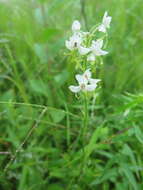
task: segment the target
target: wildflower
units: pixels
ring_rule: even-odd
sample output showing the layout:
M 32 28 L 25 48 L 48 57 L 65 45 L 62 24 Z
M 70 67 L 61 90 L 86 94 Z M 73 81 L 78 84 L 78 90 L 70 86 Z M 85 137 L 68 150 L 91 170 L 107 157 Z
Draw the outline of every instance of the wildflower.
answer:
M 88 69 L 83 73 L 83 78 L 84 76 L 85 80 L 89 80 L 87 81 L 91 84 L 97 83 L 101 81 L 100 79 L 92 79 L 91 76 L 92 75 L 90 71 L 90 69 Z
M 75 34 L 68 40 L 66 40 L 65 44 L 68 49 L 71 50 L 78 49 L 80 55 L 85 55 L 90 52 L 90 49 L 83 46 L 81 44 L 83 40 L 81 36 L 82 35 L 76 34 Z
M 84 32 L 79 29 L 81 29 L 81 25 L 79 21 L 77 20 L 75 20 L 72 25 L 72 30 L 73 34 L 77 34 L 81 37 L 83 38 L 87 36 L 87 34 L 88 36 L 90 32 Z
M 110 28 L 110 23 L 112 19 L 112 17 L 110 16 L 108 16 L 107 10 L 104 14 L 103 18 L 102 23 L 98 28 L 98 29 L 100 32 L 104 32 L 105 33 L 107 28 Z
M 73 33 L 78 32 L 80 31 L 81 25 L 79 21 L 77 20 L 75 20 L 72 25 L 72 29 Z
M 90 48 L 91 52 L 88 56 L 87 59 L 89 61 L 94 61 L 96 58 L 96 56 L 99 56 L 108 54 L 108 52 L 101 49 L 103 45 L 103 40 L 100 39 L 96 41 L 95 42 L 93 39 L 92 44 Z
M 65 44 L 68 49 L 71 50 L 78 49 L 76 48 L 80 47 L 82 40 L 82 39 L 79 35 L 75 34 L 71 37 L 70 38 L 69 40 L 66 40 Z
M 65 44 L 68 49 L 71 50 L 78 49 L 79 54 L 82 55 L 87 55 L 85 54 L 89 53 L 90 49 L 85 47 L 84 47 L 83 43 L 86 37 L 89 33 L 90 32 L 84 32 L 80 31 L 81 25 L 79 21 L 75 20 L 72 25 L 72 30 L 73 34 L 68 41 L 67 39 L 65 43 Z
M 79 86 L 72 86 L 74 85 L 69 86 L 69 88 L 72 92 L 77 93 L 81 91 L 94 91 L 96 89 L 97 85 L 97 83 L 101 80 L 97 79 L 92 79 L 91 77 L 91 73 L 89 69 L 87 70 L 82 74 L 84 75 L 79 75 L 79 74 L 75 76 L 75 77 L 78 82 Z

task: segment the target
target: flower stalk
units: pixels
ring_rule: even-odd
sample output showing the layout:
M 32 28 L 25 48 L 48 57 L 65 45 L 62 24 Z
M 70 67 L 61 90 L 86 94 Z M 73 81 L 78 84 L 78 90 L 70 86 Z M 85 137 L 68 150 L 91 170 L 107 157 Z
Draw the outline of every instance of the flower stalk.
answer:
M 89 119 L 88 121 L 89 117 L 88 104 L 88 97 L 86 93 L 85 92 L 83 101 L 84 107 L 84 112 L 83 127 L 83 136 L 82 134 L 83 138 L 84 146 L 86 143 L 86 139 L 88 126 Z
M 76 82 L 77 80 L 78 85 L 71 85 L 69 86 L 69 90 L 75 94 L 79 94 L 79 96 L 81 99 L 83 103 L 83 113 L 82 126 L 80 130 L 79 134 L 76 140 L 76 142 L 82 141 L 82 148 L 84 156 L 83 155 L 84 158 L 82 164 L 83 167 L 82 170 L 85 166 L 85 149 L 88 138 L 88 130 L 90 118 L 89 117 L 89 106 L 90 100 L 96 96 L 97 96 L 96 89 L 98 89 L 100 85 L 102 79 L 92 78 L 92 74 L 96 75 L 98 74 L 94 72 L 97 70 L 97 66 L 101 66 L 102 60 L 101 56 L 105 56 L 109 53 L 104 49 L 105 47 L 104 40 L 105 38 L 107 43 L 107 31 L 110 27 L 110 23 L 112 18 L 110 16 L 109 17 L 107 12 L 105 12 L 101 23 L 92 28 L 89 32 L 85 32 L 81 30 L 81 25 L 79 21 L 77 20 L 74 21 L 71 28 L 72 32 L 72 36 L 64 43 L 69 52 L 70 50 L 70 58 L 72 59 L 72 63 L 71 63 L 73 70 L 69 72 L 74 74 L 76 69 L 81 74 L 76 74 L 75 76 Z M 96 36 L 96 32 L 100 32 L 102 35 L 101 37 L 97 39 Z M 70 141 L 68 136 L 68 146 L 70 142 Z M 92 111 L 92 115 L 94 115 L 93 110 Z

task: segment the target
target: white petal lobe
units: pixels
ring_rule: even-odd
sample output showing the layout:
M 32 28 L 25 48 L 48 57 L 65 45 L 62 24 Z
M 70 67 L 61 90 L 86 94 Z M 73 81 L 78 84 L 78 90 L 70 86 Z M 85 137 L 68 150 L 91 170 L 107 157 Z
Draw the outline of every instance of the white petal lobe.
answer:
M 67 49 L 72 50 L 73 49 L 71 41 L 66 40 L 65 44 L 67 48 Z
M 75 20 L 72 25 L 72 31 L 75 32 L 79 31 L 81 27 L 81 25 L 79 21 L 77 20 Z
M 89 50 L 91 49 L 80 46 L 78 50 L 79 50 L 79 52 L 81 55 L 85 55 L 91 51 Z
M 97 85 L 98 84 L 90 84 L 86 86 L 86 90 L 89 91 L 94 91 L 96 89 Z
M 102 23 L 98 28 L 99 31 L 105 33 L 106 33 L 107 28 L 110 28 L 110 25 L 112 18 L 111 16 L 108 16 L 107 10 L 104 14 L 102 21 Z
M 102 80 L 98 79 L 90 79 L 89 83 L 90 81 L 90 84 L 96 84 Z
M 83 76 L 87 79 L 90 80 L 91 76 L 91 74 L 90 69 L 88 69 L 84 72 Z
M 71 86 L 73 85 L 69 86 L 69 88 L 72 92 L 77 93 L 81 90 L 79 86 Z
M 79 84 L 84 83 L 84 79 L 82 75 L 77 74 L 75 77 Z

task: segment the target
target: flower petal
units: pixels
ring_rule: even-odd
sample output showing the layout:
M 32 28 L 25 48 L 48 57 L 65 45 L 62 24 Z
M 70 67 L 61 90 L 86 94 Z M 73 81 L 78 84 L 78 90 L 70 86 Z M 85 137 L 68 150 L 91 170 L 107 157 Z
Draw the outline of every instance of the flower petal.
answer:
M 102 48 L 103 44 L 103 40 L 102 39 L 98 39 L 98 40 L 92 42 L 95 48 L 100 49 Z
M 106 29 L 104 25 L 102 24 L 98 27 L 98 31 L 105 33 L 106 33 Z
M 82 76 L 84 75 L 79 75 L 78 73 L 75 77 L 79 84 L 79 85 L 82 84 L 87 84 L 88 80 L 87 82 L 84 77 Z
M 106 55 L 108 52 L 101 49 L 103 45 L 103 40 L 99 39 L 96 41 L 92 41 L 91 49 L 92 53 L 96 56 Z
M 80 47 L 81 42 L 82 44 L 82 39 L 80 35 L 76 34 L 75 34 L 71 36 L 69 40 L 66 40 L 65 44 L 68 49 L 70 50 L 77 49 L 79 47 Z
M 102 24 L 98 27 L 98 31 L 106 33 L 106 29 L 111 27 L 110 26 L 110 25 L 112 18 L 111 16 L 108 16 L 108 12 L 106 11 L 104 14 L 102 21 Z
M 108 16 L 107 10 L 104 14 L 102 23 L 105 27 L 105 29 L 110 27 L 110 25 L 112 18 L 111 16 Z
M 108 14 L 108 12 L 106 10 L 103 17 L 103 21 L 104 20 L 107 18 Z
M 72 25 L 72 31 L 75 32 L 79 31 L 81 27 L 81 25 L 79 21 L 77 20 L 75 20 Z
M 102 80 L 99 79 L 91 79 L 89 80 L 90 84 L 96 84 Z
M 89 84 L 91 85 L 86 85 L 85 90 L 88 91 L 94 91 L 96 89 L 97 85 L 98 84 Z
M 99 55 L 104 55 L 108 54 L 108 52 L 103 50 L 100 50 L 99 53 Z
M 89 50 L 91 49 L 87 48 L 80 46 L 78 49 L 80 54 L 83 55 L 85 55 L 91 51 Z
M 67 48 L 67 49 L 72 50 L 73 49 L 71 41 L 66 40 L 65 45 Z
M 84 72 L 83 76 L 88 80 L 90 80 L 91 76 L 91 74 L 90 69 L 88 69 Z
M 73 93 L 77 93 L 81 90 L 80 86 L 71 86 L 73 85 L 69 86 L 69 88 Z

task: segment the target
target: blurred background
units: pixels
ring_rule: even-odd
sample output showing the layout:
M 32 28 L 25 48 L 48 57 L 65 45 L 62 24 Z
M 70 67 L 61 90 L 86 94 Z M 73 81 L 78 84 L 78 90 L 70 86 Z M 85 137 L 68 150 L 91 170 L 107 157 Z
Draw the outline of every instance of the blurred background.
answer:
M 60 190 L 64 189 L 68 190 L 93 190 L 98 189 L 109 190 L 113 189 L 120 190 L 143 190 L 143 163 L 142 159 L 143 153 L 142 149 L 143 141 L 142 120 L 143 108 L 143 10 L 142 0 L 51 0 L 0 0 L 0 110 L 0 190 L 31 190 L 35 189 L 42 190 Z M 81 158 L 80 152 L 81 146 L 79 145 L 74 149 L 70 148 L 68 141 L 67 127 L 70 128 L 71 144 L 73 143 L 78 133 L 81 123 L 80 119 L 81 115 L 81 103 L 68 89 L 69 81 L 75 82 L 71 76 L 72 70 L 69 70 L 68 61 L 66 54 L 65 41 L 69 36 L 71 31 L 71 25 L 74 20 L 81 21 L 84 31 L 91 28 L 102 20 L 105 11 L 107 11 L 112 18 L 112 23 L 109 32 L 107 50 L 110 53 L 104 57 L 104 63 L 101 74 L 102 80 L 102 86 L 99 95 L 96 99 L 92 109 L 93 114 L 89 126 L 89 140 L 93 131 L 98 127 L 102 128 L 99 135 L 96 146 L 93 144 L 94 149 L 88 159 L 86 170 L 79 179 L 80 167 L 79 163 Z M 6 172 L 3 171 L 9 162 L 12 156 L 24 139 L 31 127 L 36 125 L 35 129 L 30 137 L 18 153 Z M 43 113 L 45 104 L 48 109 Z M 3 152 L 10 152 L 6 155 L 1 153 Z

